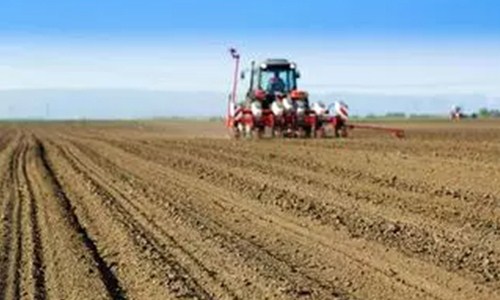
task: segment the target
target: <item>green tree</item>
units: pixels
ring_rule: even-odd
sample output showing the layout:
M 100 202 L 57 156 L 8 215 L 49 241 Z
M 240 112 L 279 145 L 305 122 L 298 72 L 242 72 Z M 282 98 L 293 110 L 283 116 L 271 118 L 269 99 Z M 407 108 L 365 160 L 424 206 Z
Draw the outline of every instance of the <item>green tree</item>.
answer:
M 478 113 L 481 118 L 487 118 L 491 116 L 491 112 L 486 108 L 481 108 Z

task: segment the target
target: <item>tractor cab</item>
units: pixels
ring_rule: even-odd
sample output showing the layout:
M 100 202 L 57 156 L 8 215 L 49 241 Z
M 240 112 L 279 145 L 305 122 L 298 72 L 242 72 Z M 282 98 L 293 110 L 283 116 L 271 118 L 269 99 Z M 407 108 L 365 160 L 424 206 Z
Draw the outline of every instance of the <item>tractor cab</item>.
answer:
M 297 79 L 299 76 L 295 64 L 283 59 L 273 59 L 271 60 L 267 60 L 263 62 L 254 69 L 255 77 L 254 85 L 252 89 L 259 89 L 271 94 L 277 92 L 288 94 L 288 93 L 297 88 Z
M 296 64 L 285 59 L 268 59 L 259 64 L 253 62 L 250 71 L 250 79 L 249 88 L 247 92 L 247 100 L 251 101 L 260 100 L 265 108 L 268 108 L 270 104 L 274 101 L 276 96 L 286 97 L 292 94 L 297 95 L 297 79 L 300 78 L 300 74 L 297 69 Z M 245 78 L 245 72 L 242 73 L 242 78 Z

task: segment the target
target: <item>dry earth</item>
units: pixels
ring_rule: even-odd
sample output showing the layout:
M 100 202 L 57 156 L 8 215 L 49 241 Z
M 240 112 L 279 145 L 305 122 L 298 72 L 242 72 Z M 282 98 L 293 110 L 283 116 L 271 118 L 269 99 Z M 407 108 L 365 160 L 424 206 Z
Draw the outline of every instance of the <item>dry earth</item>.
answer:
M 0 299 L 386 299 L 500 299 L 500 122 L 425 123 L 421 122 L 398 124 L 407 128 L 407 139 L 399 140 L 377 133 L 355 132 L 349 140 L 281 140 L 235 141 L 222 138 L 223 132 L 219 123 L 159 123 L 98 123 L 4 124 L 0 126 Z

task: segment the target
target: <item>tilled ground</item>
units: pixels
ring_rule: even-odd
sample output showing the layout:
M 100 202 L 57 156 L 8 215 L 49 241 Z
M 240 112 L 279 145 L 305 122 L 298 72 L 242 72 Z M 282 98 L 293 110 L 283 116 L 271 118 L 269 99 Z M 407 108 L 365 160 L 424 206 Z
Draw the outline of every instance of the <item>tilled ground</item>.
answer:
M 0 299 L 384 299 L 500 299 L 500 122 L 428 123 L 407 124 L 407 139 L 397 140 L 383 135 L 357 131 L 349 140 L 281 140 L 235 141 L 217 137 L 220 129 L 204 129 L 203 137 L 195 137 L 189 128 L 199 133 L 204 124 L 179 123 L 165 124 L 13 124 L 0 126 Z

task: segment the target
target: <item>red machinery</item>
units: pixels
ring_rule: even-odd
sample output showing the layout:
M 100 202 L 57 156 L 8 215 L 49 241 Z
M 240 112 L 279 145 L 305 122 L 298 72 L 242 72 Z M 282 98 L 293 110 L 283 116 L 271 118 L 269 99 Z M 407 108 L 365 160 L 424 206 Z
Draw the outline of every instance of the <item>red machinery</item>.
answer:
M 350 124 L 346 126 L 350 129 L 357 129 L 355 128 L 362 129 L 366 129 L 380 131 L 389 133 L 395 137 L 398 138 L 404 138 L 405 134 L 404 130 L 397 128 L 393 128 L 378 126 L 370 125 L 366 124 Z
M 266 131 L 270 131 L 272 136 L 293 137 L 327 137 L 327 126 L 331 127 L 336 137 L 347 137 L 348 130 L 359 129 L 367 129 L 387 132 L 398 138 L 404 137 L 404 131 L 400 129 L 361 124 L 348 124 L 348 107 L 342 102 L 335 102 L 334 115 L 328 114 L 331 110 L 322 105 L 314 106 L 318 103 L 309 106 L 308 93 L 297 88 L 297 80 L 300 76 L 295 64 L 283 59 L 268 59 L 256 67 L 253 61 L 250 71 L 250 82 L 244 103 L 238 104 L 236 100 L 237 96 L 240 56 L 235 48 L 231 48 L 230 53 L 235 62 L 235 68 L 232 92 L 228 100 L 226 119 L 226 126 L 233 137 L 262 137 Z M 245 73 L 241 72 L 241 79 L 245 79 Z
M 304 110 L 308 106 L 308 96 L 306 92 L 297 89 L 297 80 L 300 76 L 295 63 L 282 59 L 268 59 L 257 65 L 253 61 L 249 73 L 249 87 L 246 93 L 244 103 L 237 103 L 238 78 L 240 55 L 233 47 L 230 52 L 235 62 L 233 89 L 228 102 L 226 118 L 226 125 L 234 137 L 247 136 L 262 137 L 266 131 L 270 131 L 272 136 L 293 136 L 295 129 L 300 124 L 308 127 L 308 123 L 301 123 L 297 113 L 291 111 L 296 109 L 295 104 L 299 102 L 305 102 Z M 246 72 L 241 72 L 241 79 L 245 79 Z M 277 103 L 281 103 L 280 107 L 271 107 Z

